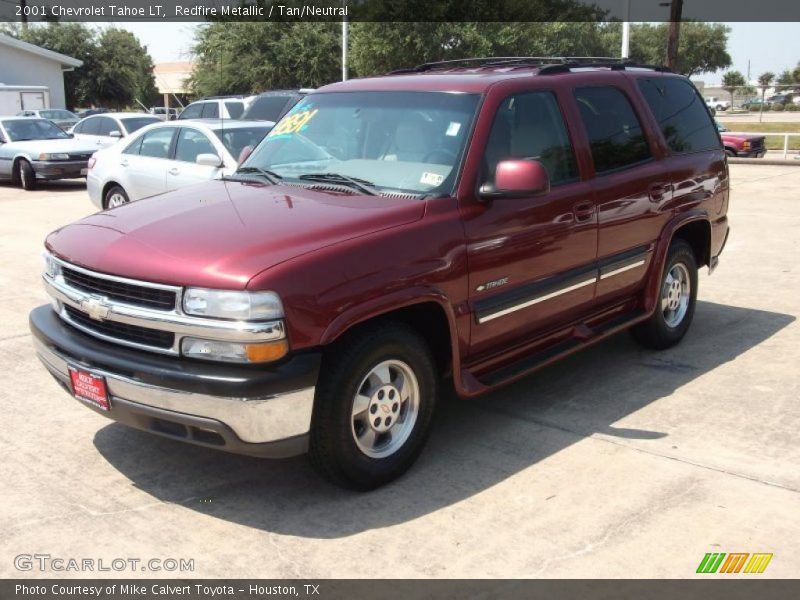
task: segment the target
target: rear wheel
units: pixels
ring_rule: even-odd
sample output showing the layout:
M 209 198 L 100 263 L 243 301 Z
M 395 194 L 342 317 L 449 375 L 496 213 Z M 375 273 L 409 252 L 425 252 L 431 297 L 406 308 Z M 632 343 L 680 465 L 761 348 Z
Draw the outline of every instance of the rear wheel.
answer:
M 123 188 L 119 186 L 114 186 L 109 189 L 104 198 L 104 209 L 110 209 L 120 206 L 129 202 L 129 198 Z
M 23 188 L 28 191 L 36 189 L 36 179 L 35 172 L 31 164 L 26 160 L 23 159 L 18 162 L 17 176 L 18 180 Z
M 697 290 L 697 263 L 692 248 L 685 240 L 679 239 L 671 243 L 662 277 L 658 304 L 652 316 L 646 321 L 632 328 L 631 332 L 634 338 L 645 347 L 655 349 L 666 349 L 678 343 L 687 332 L 692 320 L 696 304 Z
M 402 325 L 388 322 L 374 325 L 338 342 L 326 358 L 317 388 L 311 434 L 310 457 L 315 468 L 334 483 L 355 489 L 368 490 L 387 483 L 403 474 L 413 463 L 421 451 L 428 435 L 437 395 L 437 384 L 433 357 L 425 341 L 414 331 Z

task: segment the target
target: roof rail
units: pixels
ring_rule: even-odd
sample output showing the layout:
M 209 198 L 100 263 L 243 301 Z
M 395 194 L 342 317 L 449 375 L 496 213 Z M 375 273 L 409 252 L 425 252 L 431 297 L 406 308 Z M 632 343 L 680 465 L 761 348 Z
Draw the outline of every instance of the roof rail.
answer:
M 509 57 L 477 57 L 447 60 L 424 63 L 411 68 L 399 69 L 389 74 L 417 73 L 455 68 L 525 67 L 533 67 L 538 68 L 540 74 L 551 74 L 561 72 L 567 72 L 573 68 L 607 68 L 623 70 L 627 67 L 634 68 L 646 68 L 659 71 L 670 72 L 666 67 L 640 64 L 627 60 L 613 57 L 567 56 L 513 56 Z

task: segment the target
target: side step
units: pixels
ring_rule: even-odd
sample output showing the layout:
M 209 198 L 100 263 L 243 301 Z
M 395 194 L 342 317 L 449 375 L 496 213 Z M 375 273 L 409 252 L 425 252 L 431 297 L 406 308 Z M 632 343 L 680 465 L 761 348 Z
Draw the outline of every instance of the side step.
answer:
M 566 339 L 528 355 L 506 365 L 475 377 L 469 372 L 462 371 L 462 376 L 466 376 L 465 381 L 471 380 L 486 390 L 504 385 L 519 379 L 559 359 L 596 343 L 618 332 L 646 319 L 649 315 L 642 310 L 620 315 L 590 327 L 583 323 L 573 327 L 572 337 Z

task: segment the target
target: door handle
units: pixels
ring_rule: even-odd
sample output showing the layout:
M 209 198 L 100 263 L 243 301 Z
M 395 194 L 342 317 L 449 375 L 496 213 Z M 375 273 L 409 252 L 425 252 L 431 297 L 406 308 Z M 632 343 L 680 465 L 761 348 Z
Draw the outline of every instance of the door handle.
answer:
M 172 167 L 168 172 L 172 175 L 179 175 L 180 172 L 178 168 Z
M 594 215 L 595 211 L 594 202 L 583 202 L 577 204 L 573 206 L 573 214 L 575 215 L 576 221 L 583 222 L 591 220 Z
M 665 195 L 671 188 L 670 184 L 658 183 L 653 183 L 648 188 L 648 192 L 650 200 L 654 202 L 659 202 L 663 200 Z

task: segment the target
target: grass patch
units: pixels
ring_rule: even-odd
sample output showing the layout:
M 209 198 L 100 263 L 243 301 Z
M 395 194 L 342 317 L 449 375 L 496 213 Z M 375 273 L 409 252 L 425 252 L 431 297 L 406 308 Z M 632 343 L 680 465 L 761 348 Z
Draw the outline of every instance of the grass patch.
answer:
M 732 131 L 741 132 L 771 132 L 780 133 L 784 132 L 800 134 L 800 122 L 769 122 L 755 123 L 751 122 L 745 123 L 717 119 L 724 125 Z M 766 139 L 766 148 L 770 150 L 783 150 L 784 138 L 775 136 L 768 136 Z M 800 136 L 789 137 L 789 149 L 796 150 L 800 150 Z

